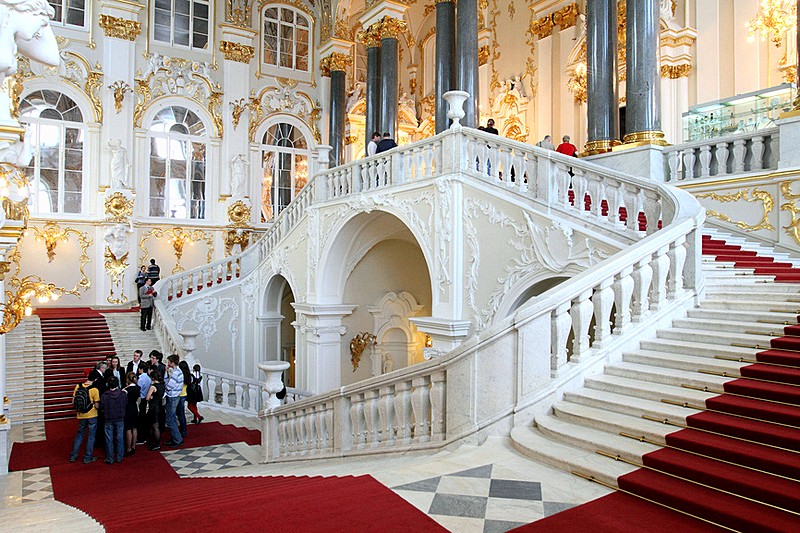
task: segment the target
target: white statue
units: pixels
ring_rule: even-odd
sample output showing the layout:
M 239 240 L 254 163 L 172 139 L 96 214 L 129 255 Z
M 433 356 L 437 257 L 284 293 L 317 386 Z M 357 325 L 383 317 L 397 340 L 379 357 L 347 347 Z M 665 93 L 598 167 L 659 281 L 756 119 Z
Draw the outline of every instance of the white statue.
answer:
M 248 163 L 244 154 L 239 153 L 231 161 L 231 194 L 233 198 L 239 198 L 244 197 L 246 192 L 247 170 Z
M 108 148 L 111 153 L 111 159 L 110 163 L 111 173 L 111 183 L 114 188 L 123 189 L 129 188 L 129 161 L 127 155 L 127 150 L 123 147 L 120 139 L 112 139 L 108 141 Z
M 120 259 L 129 252 L 128 234 L 133 232 L 133 227 L 131 221 L 127 227 L 124 223 L 119 223 L 106 229 L 104 236 L 104 240 L 115 259 Z
M 383 374 L 389 373 L 394 371 L 394 362 L 392 357 L 390 353 L 385 353 L 383 357 Z
M 50 25 L 50 20 L 56 13 L 46 0 L 0 0 L 0 87 L 6 77 L 16 73 L 18 64 L 17 54 L 24 56 L 51 66 L 58 66 L 60 62 L 60 53 L 55 36 Z M 10 118 L 7 96 L 0 110 L 0 120 Z

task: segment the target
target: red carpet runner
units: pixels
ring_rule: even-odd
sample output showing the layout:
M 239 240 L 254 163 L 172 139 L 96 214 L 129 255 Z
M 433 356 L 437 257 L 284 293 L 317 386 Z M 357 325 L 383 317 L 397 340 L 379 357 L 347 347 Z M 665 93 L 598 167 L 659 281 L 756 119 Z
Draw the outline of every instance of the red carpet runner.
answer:
M 640 499 L 644 498 L 738 531 L 800 532 L 800 324 L 784 327 L 784 336 L 771 339 L 770 349 L 756 354 L 754 363 L 740 368 L 741 378 L 726 382 L 721 395 L 706 400 L 705 410 L 687 418 L 687 427 L 666 436 L 666 447 L 643 456 L 644 467 L 617 479 L 620 488 L 641 498 L 619 492 L 523 527 L 517 531 L 585 531 L 590 524 L 593 533 L 642 529 L 650 531 L 699 531 L 720 529 Z M 720 241 L 704 236 L 703 251 L 721 261 L 734 261 L 739 268 L 755 268 L 755 274 L 775 276 L 778 282 L 800 282 L 800 270 Z
M 283 531 L 345 532 L 410 532 L 445 531 L 431 519 L 370 476 L 320 477 L 241 477 L 198 479 L 181 479 L 161 454 L 139 446 L 136 454 L 115 465 L 105 465 L 101 459 L 89 465 L 68 462 L 68 455 L 76 424 L 75 420 L 47 422 L 47 441 L 14 445 L 10 464 L 13 470 L 49 466 L 55 499 L 84 511 L 100 522 L 110 533 L 140 530 L 150 523 L 150 529 L 171 531 L 175 533 L 209 531 L 262 531 L 273 528 Z M 193 447 L 242 441 L 252 444 L 260 442 L 260 433 L 213 422 L 191 427 L 186 443 Z
M 40 309 L 36 311 L 41 323 L 44 359 L 44 411 L 46 421 L 67 417 L 74 417 L 72 406 L 72 393 L 76 384 L 83 382 L 85 369 L 93 368 L 96 362 L 115 355 L 115 348 L 105 318 L 98 312 L 85 308 L 73 308 L 69 309 Z

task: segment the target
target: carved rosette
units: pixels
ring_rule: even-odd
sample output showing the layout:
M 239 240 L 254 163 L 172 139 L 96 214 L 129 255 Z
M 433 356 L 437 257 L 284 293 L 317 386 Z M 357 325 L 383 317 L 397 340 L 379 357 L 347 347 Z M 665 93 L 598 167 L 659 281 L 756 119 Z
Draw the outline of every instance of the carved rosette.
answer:
M 106 197 L 104 207 L 107 218 L 110 222 L 123 223 L 132 215 L 133 209 L 133 200 L 121 192 L 118 191 Z
M 690 64 L 681 64 L 679 65 L 662 65 L 660 69 L 660 74 L 662 78 L 673 79 L 677 79 L 683 77 L 688 77 L 692 67 Z
M 247 64 L 253 59 L 255 52 L 254 47 L 247 45 L 230 41 L 223 41 L 220 42 L 220 51 L 225 59 L 242 63 Z
M 352 56 L 336 52 L 335 51 L 321 60 L 320 65 L 321 72 L 323 76 L 330 76 L 331 71 L 346 71 L 347 66 L 352 65 L 353 61 Z
M 241 200 L 238 200 L 229 206 L 227 211 L 228 219 L 231 225 L 238 228 L 245 227 L 249 225 L 251 214 L 251 207 Z
M 100 14 L 99 25 L 104 31 L 105 36 L 131 41 L 135 41 L 141 33 L 141 23 L 137 21 L 120 18 L 104 14 Z

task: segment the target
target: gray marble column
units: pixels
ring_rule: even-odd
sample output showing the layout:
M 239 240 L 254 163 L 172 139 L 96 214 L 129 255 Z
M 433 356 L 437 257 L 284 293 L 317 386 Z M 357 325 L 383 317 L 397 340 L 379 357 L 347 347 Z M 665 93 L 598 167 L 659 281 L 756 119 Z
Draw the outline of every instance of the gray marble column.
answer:
M 587 39 L 586 43 L 587 61 L 587 93 L 588 141 L 585 146 L 587 154 L 595 154 L 610 151 L 613 145 L 618 142 L 619 133 L 618 86 L 618 13 L 616 0 L 592 0 L 586 4 Z
M 659 0 L 628 0 L 626 12 L 627 19 L 626 38 L 627 42 L 626 83 L 626 131 L 625 142 L 645 142 L 655 144 L 666 144 L 661 129 L 660 106 L 660 44 L 659 40 L 660 22 Z
M 455 73 L 455 0 L 436 0 L 436 55 L 435 59 L 436 67 L 435 94 L 435 132 L 439 133 L 449 128 L 449 120 L 447 116 L 447 105 L 443 97 L 444 93 L 454 89 Z
M 393 139 L 397 140 L 398 120 L 398 42 L 396 37 L 381 37 L 380 62 L 381 66 L 380 89 L 381 94 L 380 103 L 380 122 L 381 126 L 379 129 L 382 134 L 388 132 Z
M 330 155 L 330 167 L 338 166 L 344 163 L 344 144 L 346 105 L 346 79 L 345 72 L 340 70 L 331 70 L 330 75 L 330 119 L 329 144 L 332 148 Z
M 475 128 L 479 126 L 478 121 L 479 83 L 478 36 L 478 0 L 458 0 L 456 12 L 456 56 L 457 74 L 456 89 L 468 92 L 470 96 L 464 105 L 465 116 L 461 121 L 462 125 Z
M 380 115 L 381 89 L 381 56 L 380 39 L 373 36 L 375 35 L 367 35 L 364 40 L 366 48 L 367 66 L 365 96 L 366 107 L 365 116 L 366 123 L 365 130 L 365 145 L 366 147 L 371 139 L 372 133 L 381 129 Z

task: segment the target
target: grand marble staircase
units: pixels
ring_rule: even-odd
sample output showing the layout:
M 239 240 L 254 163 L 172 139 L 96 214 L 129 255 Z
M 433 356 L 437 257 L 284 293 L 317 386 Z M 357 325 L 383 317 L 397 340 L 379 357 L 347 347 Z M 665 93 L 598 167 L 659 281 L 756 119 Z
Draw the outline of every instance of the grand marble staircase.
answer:
M 515 447 L 530 457 L 614 487 L 621 486 L 620 478 L 648 464 L 645 455 L 665 447 L 684 452 L 679 446 L 673 446 L 667 436 L 693 426 L 689 417 L 715 411 L 709 402 L 725 390 L 731 398 L 728 386 L 756 359 L 755 354 L 769 348 L 771 338 L 784 336 L 784 323 L 797 324 L 800 293 L 800 283 L 774 283 L 772 276 L 755 275 L 752 269 L 739 268 L 704 253 L 703 268 L 707 282 L 705 299 L 697 307 L 688 309 L 683 317 L 673 320 L 671 327 L 659 329 L 654 337 L 641 341 L 637 349 L 625 351 L 602 369 L 602 373 L 586 376 L 582 387 L 565 393 L 549 413 L 536 417 L 533 424 L 516 426 L 511 434 Z M 797 422 L 800 412 L 796 405 L 745 397 L 732 398 L 748 405 L 753 411 L 749 416 L 723 415 L 731 428 L 700 429 L 709 439 L 738 434 L 736 445 L 759 446 L 765 442 L 783 449 L 799 434 Z M 712 458 L 711 469 L 744 467 L 745 477 L 762 476 L 761 467 L 731 459 L 731 454 Z M 721 238 L 766 256 L 769 250 L 763 246 L 712 231 L 715 239 Z M 772 502 L 763 486 L 747 488 L 733 490 L 758 501 Z M 777 508 L 797 511 L 798 502 L 791 499 L 782 502 L 778 494 Z M 775 408 L 789 418 L 780 424 L 765 411 Z M 796 493 L 800 485 L 795 481 L 777 480 L 790 486 L 777 492 Z M 794 477 L 792 473 L 777 471 L 766 475 L 765 487 L 776 481 L 776 473 Z M 716 485 L 705 472 L 690 483 Z M 738 424 L 749 424 L 754 433 L 746 436 L 734 427 Z M 768 439 L 777 431 L 783 440 L 777 443 Z M 782 261 L 797 266 L 797 259 L 778 257 Z M 796 368 L 776 370 L 800 374 Z

